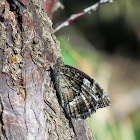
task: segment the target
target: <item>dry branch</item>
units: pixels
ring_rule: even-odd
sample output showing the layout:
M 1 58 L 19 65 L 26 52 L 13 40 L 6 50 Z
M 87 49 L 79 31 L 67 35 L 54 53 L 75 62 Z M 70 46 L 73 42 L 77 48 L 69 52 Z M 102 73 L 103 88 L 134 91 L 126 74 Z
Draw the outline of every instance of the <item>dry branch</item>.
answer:
M 66 26 L 67 26 L 72 22 L 78 18 L 84 15 L 89 12 L 94 11 L 96 11 L 97 8 L 104 4 L 111 2 L 113 2 L 113 0 L 100 0 L 100 1 L 95 4 L 94 4 L 91 6 L 85 9 L 78 13 L 71 15 L 69 18 L 62 22 L 54 26 L 54 31 L 53 29 L 54 33 Z

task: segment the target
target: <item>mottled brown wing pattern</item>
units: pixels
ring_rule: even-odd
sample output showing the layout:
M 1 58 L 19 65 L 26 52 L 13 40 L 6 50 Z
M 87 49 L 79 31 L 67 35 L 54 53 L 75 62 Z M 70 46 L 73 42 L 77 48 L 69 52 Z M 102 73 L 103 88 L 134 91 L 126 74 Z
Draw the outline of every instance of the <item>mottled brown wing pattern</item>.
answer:
M 104 92 L 104 90 L 100 87 L 98 83 L 97 83 L 87 75 L 81 71 L 75 68 L 68 65 L 64 65 L 64 64 L 60 57 L 57 61 L 56 65 L 54 66 L 53 73 L 55 80 L 55 85 L 57 92 L 59 95 L 61 102 L 61 104 L 65 111 L 70 117 L 78 119 L 85 119 L 93 113 L 99 108 L 103 108 L 104 107 L 109 106 L 110 102 L 108 95 Z

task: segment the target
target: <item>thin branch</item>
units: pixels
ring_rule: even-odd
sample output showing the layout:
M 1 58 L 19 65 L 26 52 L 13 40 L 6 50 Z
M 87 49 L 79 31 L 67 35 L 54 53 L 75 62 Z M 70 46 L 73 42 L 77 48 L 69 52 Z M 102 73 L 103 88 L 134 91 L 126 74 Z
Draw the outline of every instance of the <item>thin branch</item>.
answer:
M 69 25 L 69 23 L 70 23 L 83 15 L 87 13 L 92 11 L 96 11 L 97 8 L 102 5 L 106 3 L 113 2 L 113 0 L 101 0 L 95 4 L 91 6 L 76 14 L 71 15 L 70 17 L 63 22 L 60 23 L 55 26 L 54 27 L 54 31 L 53 29 L 54 33 L 61 29 L 62 28 Z

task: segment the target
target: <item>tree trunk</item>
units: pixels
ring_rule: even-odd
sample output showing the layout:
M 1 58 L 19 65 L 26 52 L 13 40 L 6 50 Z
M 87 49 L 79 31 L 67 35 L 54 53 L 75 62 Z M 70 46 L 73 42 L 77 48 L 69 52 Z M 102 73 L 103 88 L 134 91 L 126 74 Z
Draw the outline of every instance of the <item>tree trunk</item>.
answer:
M 45 1 L 39 0 L 0 0 L 0 140 L 8 139 L 9 140 L 35 140 L 33 139 L 42 140 L 53 140 L 57 139 L 62 140 L 69 140 L 73 139 L 84 140 L 88 139 L 92 140 L 94 138 L 86 120 L 72 120 L 73 127 L 69 122 L 71 122 L 66 118 L 63 110 L 59 104 L 51 77 L 50 72 L 50 66 L 52 66 L 61 55 L 60 52 L 59 43 L 53 33 L 52 27 L 52 23 L 47 16 L 46 12 Z

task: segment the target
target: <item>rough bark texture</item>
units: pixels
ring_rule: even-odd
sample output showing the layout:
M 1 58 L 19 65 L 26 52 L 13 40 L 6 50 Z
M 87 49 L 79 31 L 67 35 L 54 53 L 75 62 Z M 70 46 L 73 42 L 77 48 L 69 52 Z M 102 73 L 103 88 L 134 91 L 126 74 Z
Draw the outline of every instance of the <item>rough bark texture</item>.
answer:
M 90 139 L 90 140 L 94 139 L 91 131 L 89 128 L 86 120 L 72 120 L 75 131 L 75 134 L 74 132 L 60 105 L 59 105 L 53 83 L 52 84 L 49 68 L 51 66 L 56 62 L 57 58 L 61 56 L 60 51 L 59 44 L 54 35 L 52 29 L 52 23 L 46 14 L 45 1 L 39 0 L 0 0 L 0 139 L 19 140 L 35 140 L 33 139 L 42 140 L 56 140 L 54 139 L 65 140 L 76 139 L 81 140 Z

